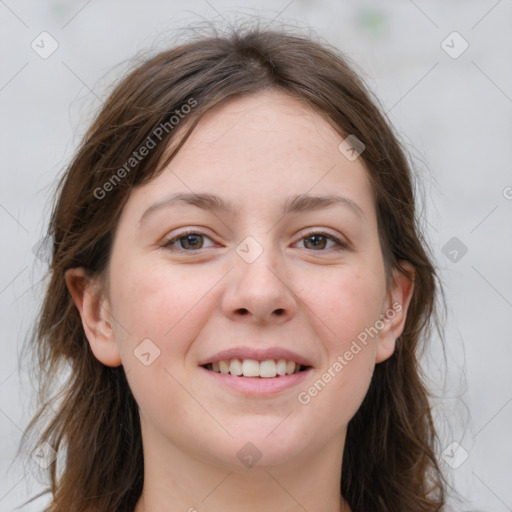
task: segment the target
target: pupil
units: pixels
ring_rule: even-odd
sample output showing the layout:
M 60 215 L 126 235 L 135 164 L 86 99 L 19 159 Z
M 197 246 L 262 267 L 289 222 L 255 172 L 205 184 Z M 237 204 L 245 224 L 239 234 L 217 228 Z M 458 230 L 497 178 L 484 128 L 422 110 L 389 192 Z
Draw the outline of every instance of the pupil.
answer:
M 318 244 L 322 242 L 320 242 L 319 243 L 318 238 L 321 238 L 325 245 L 325 237 L 322 235 L 312 235 L 306 238 L 310 239 L 308 240 L 313 240 L 313 239 L 317 240 L 312 244 L 316 247 L 318 247 Z
M 191 239 L 192 239 L 192 243 L 191 247 L 193 248 L 197 246 L 198 242 L 198 239 L 201 235 L 190 234 L 183 237 L 185 241 L 185 245 L 189 244 Z

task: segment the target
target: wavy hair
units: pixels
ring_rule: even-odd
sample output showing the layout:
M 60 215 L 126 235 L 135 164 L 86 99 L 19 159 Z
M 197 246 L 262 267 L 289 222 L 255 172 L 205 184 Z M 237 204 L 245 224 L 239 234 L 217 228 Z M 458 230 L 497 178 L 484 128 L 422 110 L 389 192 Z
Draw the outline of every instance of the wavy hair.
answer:
M 155 178 L 179 150 L 204 113 L 229 99 L 273 88 L 300 99 L 323 116 L 343 135 L 354 135 L 367 146 L 361 156 L 372 187 L 378 223 L 379 237 L 388 283 L 396 267 L 415 282 L 404 330 L 397 342 L 393 356 L 376 366 L 366 398 L 348 426 L 342 464 L 340 491 L 354 512 L 430 512 L 444 510 L 447 486 L 436 457 L 436 438 L 427 385 L 418 360 L 434 326 L 441 332 L 438 309 L 442 288 L 427 244 L 421 233 L 415 201 L 412 169 L 405 150 L 375 98 L 342 52 L 309 36 L 280 29 L 267 30 L 255 26 L 196 35 L 170 49 L 145 58 L 124 76 L 105 101 L 57 185 L 47 234 L 52 242 L 46 293 L 26 349 L 34 354 L 39 390 L 37 412 L 28 425 L 20 447 L 31 441 L 34 447 L 45 441 L 64 456 L 58 473 L 56 460 L 47 470 L 52 498 L 48 512 L 132 512 L 141 494 L 144 478 L 141 431 L 137 405 L 121 367 L 106 367 L 93 356 L 80 317 L 64 279 L 65 270 L 83 266 L 90 276 L 102 277 L 108 262 L 118 219 L 132 189 Z M 119 169 L 156 129 L 185 108 L 194 99 L 194 110 L 173 129 L 163 130 L 160 139 L 146 157 L 123 174 Z M 398 260 L 410 261 L 416 271 L 412 277 Z M 106 182 L 112 183 L 106 200 L 98 198 Z M 59 379 L 65 368 L 69 371 L 63 383 Z

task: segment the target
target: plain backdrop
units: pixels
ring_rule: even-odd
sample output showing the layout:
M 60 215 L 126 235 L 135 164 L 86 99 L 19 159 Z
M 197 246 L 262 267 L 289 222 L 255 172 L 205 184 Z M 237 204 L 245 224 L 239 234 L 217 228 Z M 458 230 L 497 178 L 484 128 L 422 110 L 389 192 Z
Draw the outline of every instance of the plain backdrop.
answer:
M 25 368 L 18 372 L 18 354 L 42 298 L 41 280 L 46 265 L 33 254 L 47 224 L 55 183 L 108 90 L 109 85 L 122 71 L 118 64 L 175 36 L 175 29 L 205 21 L 233 21 L 251 15 L 307 28 L 346 53 L 377 97 L 411 153 L 424 198 L 420 203 L 422 221 L 445 287 L 449 310 L 445 333 L 447 369 L 436 336 L 424 363 L 436 393 L 435 412 L 441 438 L 438 452 L 447 475 L 466 502 L 453 505 L 455 510 L 512 511 L 512 428 L 512 341 L 510 322 L 512 315 L 512 97 L 512 4 L 511 0 L 378 1 L 290 0 L 232 2 L 221 0 L 158 1 L 84 0 L 0 0 L 0 38 L 2 63 L 0 67 L 1 149 L 0 225 L 1 229 L 0 316 L 2 356 L 0 360 L 0 511 L 9 511 L 42 488 L 36 463 L 26 466 L 13 461 L 16 448 L 33 410 L 32 390 Z

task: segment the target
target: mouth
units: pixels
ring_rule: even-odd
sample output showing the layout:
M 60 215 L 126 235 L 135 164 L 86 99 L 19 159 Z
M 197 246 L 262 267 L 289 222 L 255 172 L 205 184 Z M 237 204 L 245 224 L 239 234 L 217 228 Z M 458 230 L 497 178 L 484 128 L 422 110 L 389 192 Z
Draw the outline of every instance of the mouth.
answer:
M 242 378 L 263 379 L 276 379 L 303 372 L 311 369 L 312 367 L 298 363 L 292 360 L 280 359 L 268 359 L 260 361 L 255 359 L 244 359 L 234 358 L 232 359 L 220 360 L 201 365 L 202 368 L 215 373 L 234 376 Z

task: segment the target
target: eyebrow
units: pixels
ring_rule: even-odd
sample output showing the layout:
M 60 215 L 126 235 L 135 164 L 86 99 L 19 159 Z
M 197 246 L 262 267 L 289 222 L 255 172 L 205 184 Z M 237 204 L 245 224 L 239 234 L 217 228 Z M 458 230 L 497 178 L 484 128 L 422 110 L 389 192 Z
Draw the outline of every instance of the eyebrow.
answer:
M 143 222 L 148 216 L 158 210 L 181 204 L 190 205 L 206 210 L 222 213 L 226 213 L 235 216 L 239 215 L 240 210 L 230 201 L 225 200 L 215 194 L 205 193 L 177 193 L 166 197 L 152 204 L 143 214 L 139 220 L 139 224 Z M 354 213 L 362 219 L 366 220 L 366 216 L 360 206 L 352 200 L 346 197 L 337 195 L 314 196 L 307 194 L 302 194 L 289 197 L 283 205 L 282 214 L 285 215 L 293 213 L 299 213 L 322 210 L 336 205 L 340 205 L 348 208 Z

